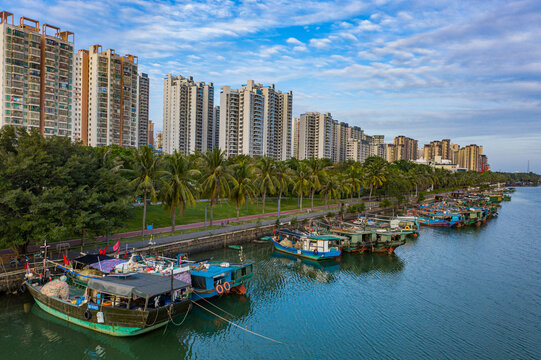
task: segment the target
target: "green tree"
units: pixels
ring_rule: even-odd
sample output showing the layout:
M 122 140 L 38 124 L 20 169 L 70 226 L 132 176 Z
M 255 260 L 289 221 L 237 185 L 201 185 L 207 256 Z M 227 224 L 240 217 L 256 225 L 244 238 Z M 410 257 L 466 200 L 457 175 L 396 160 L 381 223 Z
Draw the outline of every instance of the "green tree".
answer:
M 287 190 L 289 185 L 292 183 L 292 172 L 285 162 L 281 161 L 276 163 L 275 172 L 274 171 L 276 181 L 278 185 L 278 217 L 280 216 L 281 206 L 281 200 L 284 190 Z
M 245 204 L 246 201 L 255 197 L 255 189 L 253 184 L 254 172 L 250 157 L 243 157 L 237 157 L 235 164 L 231 165 L 236 182 L 233 186 L 229 197 L 236 207 L 237 221 L 240 217 L 240 207 Z
M 320 190 L 327 174 L 327 170 L 331 167 L 327 165 L 326 160 L 315 158 L 313 158 L 308 161 L 308 165 L 310 169 L 310 178 L 311 200 L 311 207 L 314 208 L 314 196 L 316 191 Z
M 336 174 L 332 176 L 328 176 L 325 178 L 325 182 L 322 184 L 321 193 L 324 197 L 325 201 L 325 206 L 328 207 L 328 200 L 337 199 L 341 198 L 340 197 L 340 193 L 338 181 Z
M 149 146 L 145 146 L 138 149 L 132 148 L 131 151 L 130 157 L 126 159 L 125 167 L 121 171 L 127 176 L 130 181 L 130 185 L 135 189 L 135 194 L 143 196 L 143 209 L 142 230 L 141 235 L 143 238 L 146 225 L 146 220 L 147 200 L 150 196 L 151 201 L 156 201 L 157 197 L 157 188 L 159 180 L 163 173 L 160 169 L 159 158 Z
M 257 178 L 256 182 L 258 190 L 262 197 L 262 213 L 265 214 L 265 207 L 266 195 L 267 193 L 274 194 L 276 191 L 277 180 L 275 176 L 275 163 L 274 159 L 267 157 L 261 157 L 258 162 L 257 160 L 256 167 Z
M 383 159 L 379 157 L 373 156 L 368 158 L 365 162 L 365 166 L 367 177 L 367 182 L 370 187 L 370 191 L 369 200 L 372 196 L 373 190 L 378 188 L 384 184 L 386 180 L 387 171 L 388 163 Z
M 213 208 L 217 200 L 229 196 L 231 188 L 230 185 L 236 186 L 236 180 L 231 174 L 231 170 L 229 167 L 225 158 L 225 152 L 215 147 L 212 151 L 208 151 L 201 156 L 201 160 L 203 169 L 202 190 L 202 196 L 203 196 L 210 200 L 210 226 L 212 226 L 213 220 Z
M 14 248 L 17 253 L 25 253 L 28 245 L 42 243 L 45 239 L 49 242 L 64 241 L 84 233 L 91 235 L 99 234 L 104 235 L 107 231 L 115 228 L 127 217 L 131 198 L 127 182 L 110 163 L 104 163 L 93 149 L 60 137 L 45 138 L 36 131 L 28 133 L 24 130 L 6 126 L 0 132 L 0 220 L 0 246 Z
M 300 210 L 304 209 L 303 208 L 303 196 L 307 191 L 310 185 L 310 172 L 308 167 L 305 162 L 299 162 L 296 164 L 296 168 L 293 172 L 293 189 L 297 194 L 299 198 Z
M 178 210 L 180 215 L 183 215 L 186 206 L 195 206 L 195 194 L 197 193 L 195 181 L 196 177 L 200 175 L 200 171 L 194 168 L 195 167 L 188 157 L 184 157 L 181 153 L 175 150 L 173 154 L 164 156 L 162 176 L 163 185 L 160 194 L 163 203 L 169 210 L 171 218 L 172 232 L 174 233 L 175 229 L 176 215 Z

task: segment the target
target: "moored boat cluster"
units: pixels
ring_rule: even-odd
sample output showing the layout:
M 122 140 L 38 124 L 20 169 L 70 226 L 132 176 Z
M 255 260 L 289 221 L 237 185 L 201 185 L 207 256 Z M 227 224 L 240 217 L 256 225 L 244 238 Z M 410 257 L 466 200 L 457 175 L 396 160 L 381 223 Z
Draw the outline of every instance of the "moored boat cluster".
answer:
M 48 313 L 74 324 L 111 335 L 120 336 L 131 336 L 141 334 L 165 325 L 177 317 L 186 317 L 192 305 L 201 300 L 230 293 L 245 294 L 247 290 L 245 286 L 253 276 L 253 265 L 244 261 L 243 248 L 235 245 L 235 250 L 239 250 L 240 263 L 233 263 L 207 260 L 189 261 L 180 254 L 173 258 L 132 253 L 124 259 L 103 254 L 86 254 L 65 263 L 64 267 L 54 263 L 55 274 L 46 272 L 39 274 L 28 269 L 24 286 L 28 289 L 39 307 Z M 484 194 L 453 194 L 449 197 L 427 205 L 418 205 L 403 216 L 358 217 L 351 222 L 330 218 L 313 221 L 300 229 L 279 229 L 271 236 L 262 238 L 271 242 L 277 251 L 305 259 L 319 261 L 340 257 L 343 252 L 358 254 L 373 253 L 391 254 L 400 246 L 419 235 L 419 226 L 453 227 L 466 226 L 479 226 L 495 215 L 502 201 L 510 200 L 509 189 L 501 192 Z

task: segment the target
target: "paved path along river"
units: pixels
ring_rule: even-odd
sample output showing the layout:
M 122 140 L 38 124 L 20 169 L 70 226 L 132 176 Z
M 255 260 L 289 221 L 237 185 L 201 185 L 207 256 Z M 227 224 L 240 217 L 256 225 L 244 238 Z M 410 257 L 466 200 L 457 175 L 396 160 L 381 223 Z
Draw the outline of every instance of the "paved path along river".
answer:
M 0 297 L 0 358 L 5 359 L 347 359 L 369 358 L 418 359 L 541 359 L 541 263 L 539 227 L 541 208 L 541 188 L 521 188 L 514 194 L 511 202 L 504 203 L 498 218 L 489 220 L 485 226 L 452 230 L 422 229 L 420 237 L 399 248 L 394 256 L 344 256 L 336 263 L 315 264 L 276 254 L 268 244 L 254 244 L 247 247 L 245 256 L 255 264 L 255 274 L 246 296 L 229 296 L 214 300 L 214 304 L 234 315 L 231 320 L 244 327 L 282 341 L 285 345 L 275 344 L 246 333 L 199 309 L 194 309 L 181 327 L 172 326 L 135 338 L 113 338 L 58 321 L 35 307 L 23 306 L 30 299 L 23 297 Z M 232 261 L 238 259 L 238 253 L 229 248 L 197 255 Z

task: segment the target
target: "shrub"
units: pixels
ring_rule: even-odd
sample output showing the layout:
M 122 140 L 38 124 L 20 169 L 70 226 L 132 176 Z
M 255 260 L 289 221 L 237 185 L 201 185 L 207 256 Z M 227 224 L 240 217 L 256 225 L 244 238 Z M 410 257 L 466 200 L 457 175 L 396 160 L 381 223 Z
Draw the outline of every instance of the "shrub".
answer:
M 424 193 L 423 194 L 422 192 L 418 194 L 417 201 L 419 203 L 425 200 L 425 196 Z
M 379 206 L 383 208 L 385 208 L 389 207 L 393 205 L 393 202 L 389 199 L 384 199 L 384 200 L 380 202 Z
M 295 225 L 299 222 L 298 221 L 297 217 L 295 217 L 291 219 L 291 225 Z

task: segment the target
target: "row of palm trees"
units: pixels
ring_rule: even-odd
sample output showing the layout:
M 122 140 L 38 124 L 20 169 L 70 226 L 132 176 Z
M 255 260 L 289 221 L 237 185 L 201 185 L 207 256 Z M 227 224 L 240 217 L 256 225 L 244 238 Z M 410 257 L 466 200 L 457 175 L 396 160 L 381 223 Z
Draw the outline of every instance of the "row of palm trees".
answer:
M 142 234 L 145 230 L 147 203 L 149 199 L 153 201 L 159 200 L 170 211 L 173 233 L 175 229 L 175 217 L 183 214 L 186 206 L 195 206 L 196 198 L 209 200 L 211 227 L 213 220 L 213 208 L 221 199 L 226 199 L 235 206 L 237 218 L 239 219 L 240 209 L 246 202 L 261 199 L 263 214 L 268 196 L 278 196 L 278 217 L 280 213 L 282 197 L 292 195 L 296 196 L 302 211 L 304 196 L 310 196 L 312 208 L 316 194 L 323 198 L 325 202 L 358 196 L 359 201 L 363 193 L 367 192 L 370 200 L 375 191 L 398 198 L 404 194 L 433 187 L 461 186 L 478 184 L 484 181 L 494 181 L 495 174 L 464 173 L 454 174 L 442 169 L 437 169 L 403 160 L 390 164 L 380 157 L 370 157 L 363 164 L 353 161 L 342 162 L 333 164 L 330 159 L 320 159 L 279 161 L 266 157 L 251 157 L 244 155 L 228 158 L 223 151 L 216 149 L 202 153 L 184 155 L 177 151 L 168 155 L 158 155 L 150 147 L 142 147 L 122 156 L 122 172 L 129 178 L 137 196 L 143 196 L 143 215 Z

